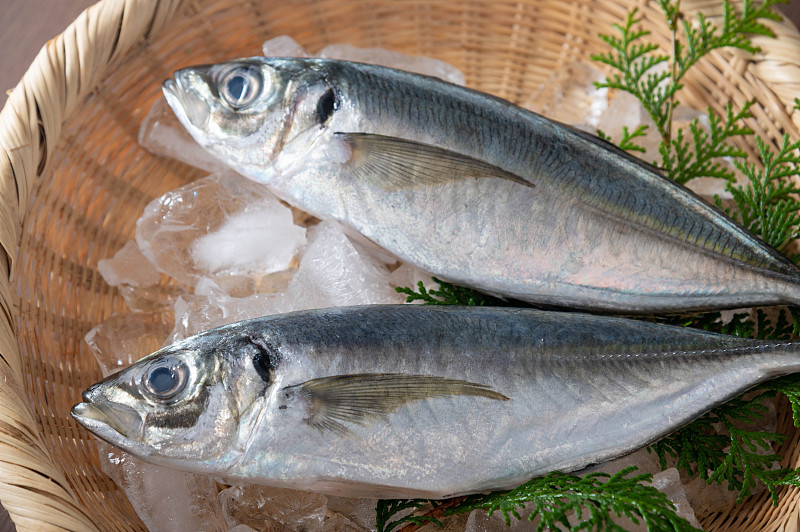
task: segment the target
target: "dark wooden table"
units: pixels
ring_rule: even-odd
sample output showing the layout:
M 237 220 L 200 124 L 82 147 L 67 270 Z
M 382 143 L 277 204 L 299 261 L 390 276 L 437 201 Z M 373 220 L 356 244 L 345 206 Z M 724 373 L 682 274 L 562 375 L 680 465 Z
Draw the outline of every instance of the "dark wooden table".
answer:
M 4 104 L 7 98 L 5 91 L 13 88 L 24 73 L 43 44 L 49 39 L 63 31 L 70 22 L 75 19 L 80 12 L 95 1 L 89 0 L 0 0 L 0 42 L 0 48 L 4 53 L 0 54 L 0 97 L 0 105 Z M 781 7 L 782 11 L 800 27 L 800 0 L 790 0 L 789 4 Z M 0 532 L 14 532 L 15 528 L 7 513 L 0 504 Z

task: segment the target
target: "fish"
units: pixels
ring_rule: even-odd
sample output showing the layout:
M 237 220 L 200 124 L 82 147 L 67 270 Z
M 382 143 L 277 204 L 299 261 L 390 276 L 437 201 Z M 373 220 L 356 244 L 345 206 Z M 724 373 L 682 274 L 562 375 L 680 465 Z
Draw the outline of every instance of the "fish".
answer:
M 440 499 L 472 493 L 511 488 L 551 471 L 577 471 L 631 452 L 665 436 L 764 380 L 800 370 L 800 343 L 756 340 L 612 316 L 548 311 L 528 308 L 401 305 L 373 305 L 309 310 L 258 318 L 207 331 L 159 350 L 87 389 L 71 413 L 74 419 L 102 439 L 149 462 L 212 475 L 231 481 L 357 497 Z
M 503 298 L 520 300 L 536 305 L 623 314 L 643 314 L 800 303 L 800 270 L 790 260 L 684 187 L 664 177 L 660 171 L 599 138 L 521 108 L 499 98 L 433 78 L 379 66 L 324 59 L 254 57 L 181 69 L 163 84 L 163 94 L 178 118 L 198 143 L 241 174 L 262 183 L 287 202 L 319 218 L 340 222 L 354 238 L 375 244 L 396 257 L 442 279 Z

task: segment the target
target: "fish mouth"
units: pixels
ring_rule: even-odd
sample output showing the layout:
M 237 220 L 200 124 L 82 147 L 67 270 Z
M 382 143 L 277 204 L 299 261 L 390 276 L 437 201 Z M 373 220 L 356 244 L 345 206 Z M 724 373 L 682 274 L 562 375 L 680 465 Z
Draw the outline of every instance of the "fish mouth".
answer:
M 162 91 L 168 104 L 184 126 L 191 125 L 198 128 L 203 128 L 209 120 L 211 113 L 209 104 L 192 88 L 198 78 L 203 78 L 191 69 L 184 69 L 174 72 L 174 79 L 166 79 L 162 85 Z
M 84 392 L 84 401 L 73 406 L 70 413 L 73 418 L 86 428 L 101 438 L 118 446 L 120 437 L 137 441 L 141 441 L 143 437 L 144 427 L 142 414 L 132 408 L 125 405 L 114 403 L 105 404 L 89 401 L 86 392 Z

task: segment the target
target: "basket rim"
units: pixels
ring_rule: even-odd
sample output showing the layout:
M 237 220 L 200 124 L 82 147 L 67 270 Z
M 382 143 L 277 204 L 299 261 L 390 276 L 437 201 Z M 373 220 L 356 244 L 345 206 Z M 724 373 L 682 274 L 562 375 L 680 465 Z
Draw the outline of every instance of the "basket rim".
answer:
M 0 267 L 5 267 L 6 275 L 0 277 L 0 305 L 5 310 L 0 318 L 0 378 L 11 384 L 0 388 L 0 446 L 0 499 L 19 529 L 60 528 L 70 530 L 98 530 L 47 449 L 24 393 L 24 376 L 14 329 L 15 302 L 12 282 L 14 265 L 28 201 L 35 182 L 47 174 L 64 125 L 99 82 L 106 71 L 141 43 L 158 34 L 182 7 L 192 4 L 185 0 L 102 0 L 85 10 L 62 32 L 44 45 L 8 98 L 0 114 L 0 143 L 5 155 L 0 161 Z M 784 47 L 764 47 L 757 59 L 759 79 L 775 93 L 778 103 L 773 111 L 791 116 L 797 134 L 800 129 L 800 111 L 791 111 L 794 96 L 800 95 L 800 79 L 786 74 L 791 68 L 800 71 L 800 34 L 790 21 L 768 24 Z M 708 8 L 708 0 L 684 0 L 683 8 Z M 29 484 L 22 486 L 13 479 L 24 479 Z M 13 427 L 14 435 L 4 428 Z

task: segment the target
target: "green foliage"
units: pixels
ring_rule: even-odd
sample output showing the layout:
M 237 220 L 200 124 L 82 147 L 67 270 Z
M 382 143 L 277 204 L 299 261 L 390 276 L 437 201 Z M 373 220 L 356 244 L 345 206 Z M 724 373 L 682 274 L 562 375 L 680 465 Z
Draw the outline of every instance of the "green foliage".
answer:
M 613 521 L 612 516 L 625 517 L 635 524 L 643 523 L 651 531 L 696 531 L 686 520 L 675 515 L 674 507 L 665 495 L 646 483 L 651 481 L 652 476 L 648 474 L 631 475 L 637 468 L 629 467 L 611 476 L 604 473 L 592 473 L 582 477 L 555 472 L 543 477 L 537 477 L 512 491 L 470 496 L 454 509 L 446 511 L 445 514 L 470 512 L 475 509 L 484 509 L 491 513 L 498 511 L 503 513 L 506 523 L 510 525 L 511 515 L 520 520 L 519 510 L 526 508 L 530 511 L 529 520 L 539 519 L 536 531 L 561 529 L 572 530 L 623 531 L 623 527 Z M 570 514 L 574 514 L 571 523 L 569 518 Z
M 432 277 L 433 281 L 439 285 L 438 289 L 427 290 L 421 280 L 418 283 L 417 291 L 409 287 L 396 287 L 395 291 L 406 295 L 406 303 L 410 303 L 419 301 L 429 305 L 451 305 L 482 306 L 488 304 L 496 304 L 493 302 L 500 302 L 496 298 L 492 298 L 472 289 L 453 285 L 445 282 L 435 277 Z
M 753 134 L 752 130 L 742 125 L 744 119 L 751 117 L 749 110 L 753 102 L 746 102 L 744 107 L 738 113 L 734 113 L 730 104 L 726 105 L 726 117 L 722 121 L 716 116 L 711 108 L 707 109 L 709 120 L 709 133 L 700 126 L 697 118 L 689 124 L 689 138 L 686 137 L 683 129 L 678 129 L 674 139 L 668 145 L 662 142 L 659 148 L 662 160 L 662 166 L 668 177 L 683 185 L 690 180 L 699 177 L 711 177 L 734 181 L 735 177 L 732 169 L 724 164 L 722 157 L 741 158 L 746 157 L 746 152 L 728 143 L 732 138 Z
M 779 151 L 775 154 L 770 147 L 758 137 L 756 141 L 761 165 L 749 164 L 737 162 L 737 166 L 749 180 L 746 186 L 733 186 L 727 187 L 734 197 L 738 210 L 738 217 L 743 225 L 762 237 L 767 243 L 780 250 L 785 248 L 792 241 L 798 237 L 800 225 L 800 204 L 793 195 L 800 193 L 800 189 L 791 178 L 797 175 L 800 162 L 800 141 L 789 142 L 788 135 L 784 135 Z
M 623 126 L 622 131 L 622 136 L 617 144 L 619 148 L 628 151 L 632 151 L 644 153 L 646 149 L 636 143 L 634 139 L 646 136 L 648 126 L 644 125 L 639 125 L 632 133 L 627 126 Z M 611 142 L 612 138 L 600 130 L 596 130 L 599 137 L 607 141 Z
M 734 314 L 727 322 L 722 320 L 722 314 L 717 311 L 688 316 L 672 316 L 663 318 L 659 321 L 673 325 L 678 325 L 748 338 L 780 340 L 788 340 L 798 335 L 796 329 L 798 321 L 793 318 L 795 310 L 791 309 L 779 309 L 774 323 L 763 309 L 755 309 L 756 320 L 753 320 L 748 312 Z
M 669 96 L 666 91 L 673 92 L 677 89 L 674 83 L 668 83 L 671 73 L 667 70 L 656 69 L 659 65 L 667 63 L 671 57 L 662 53 L 657 45 L 643 40 L 650 32 L 639 27 L 638 9 L 629 12 L 624 25 L 612 24 L 619 36 L 601 34 L 600 38 L 608 44 L 612 51 L 604 53 L 592 55 L 592 59 L 606 64 L 619 71 L 597 86 L 619 89 L 630 93 L 641 101 L 659 129 L 665 131 L 664 121 L 668 118 L 661 111 L 665 101 Z
M 441 522 L 434 518 L 423 515 L 419 516 L 410 514 L 392 521 L 389 519 L 394 515 L 405 510 L 422 508 L 430 502 L 424 499 L 403 499 L 401 500 L 378 500 L 376 508 L 376 528 L 377 532 L 388 532 L 403 524 L 412 523 L 421 526 L 430 522 L 442 526 Z
M 768 386 L 755 396 L 747 399 L 739 397 L 714 410 L 699 420 L 653 444 L 650 448 L 658 457 L 663 470 L 667 465 L 667 456 L 676 459 L 676 467 L 692 475 L 698 475 L 709 483 L 726 481 L 729 489 L 738 491 L 737 503 L 749 496 L 758 479 L 763 482 L 772 496 L 773 502 L 777 503 L 777 487 L 796 481 L 800 472 L 792 469 L 772 469 L 781 457 L 773 452 L 773 445 L 782 443 L 786 436 L 774 432 L 758 431 L 741 428 L 746 424 L 762 420 L 768 409 L 762 404 L 765 399 L 775 396 L 776 392 Z M 730 436 L 715 433 L 712 427 L 716 424 L 723 426 Z
M 794 374 L 777 379 L 763 385 L 776 392 L 785 395 L 789 400 L 792 409 L 794 426 L 800 427 L 800 375 Z
M 677 103 L 675 96 L 683 86 L 682 79 L 689 69 L 712 50 L 728 47 L 738 48 L 753 53 L 759 50 L 750 41 L 749 35 L 774 35 L 760 20 L 779 20 L 779 15 L 772 9 L 781 0 L 766 0 L 760 3 L 744 0 L 739 14 L 727 0 L 723 1 L 722 25 L 717 27 L 700 13 L 693 22 L 684 17 L 680 10 L 680 1 L 658 0 L 672 34 L 672 45 L 669 55 L 663 53 L 656 44 L 644 40 L 651 33 L 640 28 L 640 20 L 636 8 L 629 13 L 623 25 L 613 25 L 619 36 L 601 34 L 600 38 L 612 48 L 609 52 L 593 55 L 593 59 L 609 66 L 616 70 L 601 86 L 626 91 L 640 100 L 655 124 L 664 144 L 670 146 L 672 138 L 672 115 Z
M 659 164 L 669 178 L 683 184 L 696 177 L 715 177 L 732 181 L 735 175 L 721 160 L 726 157 L 743 159 L 745 152 L 730 143 L 734 138 L 752 134 L 751 130 L 743 125 L 743 120 L 750 117 L 749 109 L 753 102 L 747 102 L 738 113 L 728 104 L 724 119 L 719 119 L 709 107 L 709 132 L 704 131 L 697 120 L 691 122 L 687 131 L 681 129 L 673 130 L 673 113 L 679 102 L 675 97 L 683 87 L 682 79 L 689 69 L 712 50 L 731 46 L 751 52 L 757 51 L 748 35 L 773 35 L 759 20 L 779 18 L 772 8 L 779 0 L 767 0 L 760 4 L 744 1 L 741 13 L 737 13 L 728 1 L 723 2 L 722 26 L 717 28 L 700 13 L 693 24 L 680 13 L 680 1 L 658 0 L 672 34 L 672 46 L 669 55 L 662 53 L 656 44 L 644 40 L 651 33 L 641 28 L 636 8 L 628 14 L 625 25 L 613 25 L 619 35 L 600 35 L 610 48 L 609 52 L 593 55 L 593 59 L 609 66 L 615 70 L 606 81 L 597 85 L 627 92 L 639 99 L 653 121 L 661 138 L 659 149 L 661 160 Z M 644 136 L 647 126 L 639 126 L 637 135 L 629 135 L 625 130 L 619 145 L 623 150 L 644 152 L 643 148 L 630 141 L 637 136 Z

